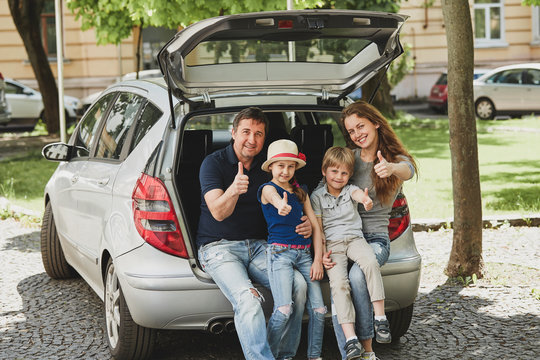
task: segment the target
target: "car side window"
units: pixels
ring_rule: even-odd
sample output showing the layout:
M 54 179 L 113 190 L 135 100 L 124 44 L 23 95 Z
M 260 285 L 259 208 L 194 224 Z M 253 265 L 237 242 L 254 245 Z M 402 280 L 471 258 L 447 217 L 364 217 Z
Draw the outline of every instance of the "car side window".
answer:
M 139 120 L 136 124 L 134 136 L 131 146 L 130 151 L 134 149 L 137 145 L 153 126 L 161 117 L 164 113 L 152 103 L 148 102 Z
M 528 85 L 540 85 L 540 70 L 536 69 L 528 69 L 525 74 L 524 77 L 524 83 Z
M 76 149 L 75 157 L 88 157 L 94 140 L 97 136 L 99 125 L 104 114 L 107 110 L 111 102 L 115 95 L 115 93 L 111 93 L 98 100 L 82 119 L 75 137 L 74 145 Z
M 136 119 L 140 108 L 144 100 L 144 98 L 135 94 L 126 92 L 120 94 L 113 106 L 106 120 L 99 139 L 96 152 L 95 157 L 109 159 L 120 159 L 123 146 L 127 138 L 129 130 Z
M 496 74 L 487 81 L 491 83 L 508 84 L 521 84 L 521 78 L 523 70 L 521 69 L 514 69 L 510 70 L 507 70 L 500 72 Z
M 14 84 L 7 82 L 5 84 L 6 89 L 5 93 L 8 94 L 22 94 L 23 90 L 22 87 L 20 87 Z

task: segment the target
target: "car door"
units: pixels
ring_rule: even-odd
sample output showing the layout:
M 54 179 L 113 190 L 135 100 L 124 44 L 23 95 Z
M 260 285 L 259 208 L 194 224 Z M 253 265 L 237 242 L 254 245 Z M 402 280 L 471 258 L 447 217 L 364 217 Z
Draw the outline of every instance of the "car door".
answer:
M 76 201 L 76 209 L 73 215 L 75 223 L 78 229 L 78 235 L 75 240 L 80 251 L 83 255 L 81 265 L 88 268 L 88 274 L 92 274 L 96 277 L 88 281 L 100 281 L 100 272 L 91 270 L 97 266 L 105 227 L 111 215 L 112 191 L 116 176 L 125 156 L 123 152 L 131 127 L 138 116 L 142 105 L 145 101 L 144 97 L 128 92 L 120 92 L 112 104 L 100 126 L 96 139 L 96 144 L 92 150 L 92 154 L 78 172 L 72 188 L 72 199 Z
M 60 164 L 55 178 L 55 192 L 52 201 L 58 235 L 62 238 L 64 251 L 70 263 L 81 263 L 80 246 L 85 243 L 80 240 L 81 234 L 80 220 L 82 216 L 79 212 L 78 204 L 80 195 L 79 177 L 89 163 L 91 151 L 99 137 L 100 125 L 104 117 L 108 112 L 111 105 L 117 94 L 111 93 L 100 98 L 81 120 L 69 142 L 75 149 L 69 162 Z
M 534 69 L 530 68 L 526 69 L 523 75 L 523 85 L 524 90 L 523 99 L 523 111 L 540 111 L 540 102 L 537 100 L 540 99 L 540 69 Z
M 34 90 L 12 81 L 8 80 L 6 83 L 6 98 L 10 105 L 13 119 L 37 119 L 40 113 L 42 101 L 41 95 Z
M 509 70 L 504 70 L 494 75 L 489 79 L 487 81 L 487 85 L 485 91 L 487 96 L 493 100 L 495 107 L 498 111 L 518 110 L 522 110 L 523 104 L 523 97 L 525 90 L 522 84 L 522 77 L 523 69 L 507 69 Z

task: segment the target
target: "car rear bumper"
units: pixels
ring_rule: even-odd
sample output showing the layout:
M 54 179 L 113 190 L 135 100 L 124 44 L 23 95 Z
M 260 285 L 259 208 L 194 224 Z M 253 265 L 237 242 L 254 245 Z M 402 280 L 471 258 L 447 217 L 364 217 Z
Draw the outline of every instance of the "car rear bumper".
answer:
M 232 306 L 214 282 L 196 276 L 188 260 L 166 254 L 147 244 L 145 244 L 114 260 L 124 295 L 134 321 L 141 326 L 163 329 L 186 329 L 207 330 L 211 322 L 217 319 L 233 318 Z M 411 226 L 402 235 L 391 243 L 391 254 L 389 260 L 381 269 L 385 290 L 385 306 L 387 312 L 407 307 L 415 301 L 419 287 L 421 267 L 421 258 L 415 246 Z M 259 287 L 266 300 L 264 307 L 266 315 L 270 314 L 273 305 L 271 293 L 266 289 Z M 330 304 L 328 284 L 325 280 L 322 285 L 323 295 L 328 308 Z M 142 263 L 140 259 L 145 259 Z

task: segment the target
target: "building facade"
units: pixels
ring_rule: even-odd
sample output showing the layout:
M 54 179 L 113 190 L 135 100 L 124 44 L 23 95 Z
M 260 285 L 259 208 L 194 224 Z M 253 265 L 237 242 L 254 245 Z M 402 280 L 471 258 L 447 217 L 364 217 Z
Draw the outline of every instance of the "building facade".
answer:
M 475 40 L 474 48 L 475 64 L 476 68 L 493 68 L 508 64 L 540 61 L 540 7 L 523 6 L 520 0 L 469 0 Z M 63 3 L 64 71 L 65 94 L 80 98 L 104 88 L 118 80 L 122 74 L 135 71 L 137 65 L 136 56 L 137 50 L 138 28 L 134 28 L 133 34 L 119 45 L 97 46 L 94 30 L 81 31 L 81 24 Z M 411 16 L 402 29 L 401 41 L 410 44 L 415 63 L 414 70 L 391 92 L 399 99 L 427 97 L 431 86 L 447 67 L 447 47 L 445 29 L 440 0 L 410 0 L 402 2 L 400 13 Z M 34 88 L 38 88 L 25 48 L 12 20 L 7 1 L 2 1 L 0 6 L 0 71 L 6 77 L 16 79 Z M 140 70 L 157 68 L 156 55 L 160 48 L 177 31 L 157 28 L 144 28 L 142 38 Z M 54 0 L 46 0 L 41 22 L 43 39 L 53 73 L 57 73 Z
M 520 0 L 469 0 L 474 38 L 474 51 L 475 67 L 490 69 L 509 64 L 532 62 L 540 62 L 540 7 L 523 6 Z M 399 99 L 428 97 L 431 87 L 442 72 L 446 71 L 448 62 L 447 45 L 445 27 L 441 5 L 441 0 L 410 0 L 402 2 L 400 13 L 411 16 L 402 29 L 401 41 L 411 45 L 411 51 L 415 61 L 415 66 L 412 72 L 391 92 Z

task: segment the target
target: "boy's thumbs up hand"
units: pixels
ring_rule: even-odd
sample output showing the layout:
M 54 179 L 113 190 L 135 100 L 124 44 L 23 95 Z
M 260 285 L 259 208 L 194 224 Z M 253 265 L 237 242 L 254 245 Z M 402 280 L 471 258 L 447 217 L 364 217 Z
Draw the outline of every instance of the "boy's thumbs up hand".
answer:
M 367 211 L 371 210 L 373 206 L 373 202 L 371 198 L 369 197 L 368 192 L 368 188 L 365 188 L 364 190 L 362 203 Z
M 244 175 L 243 170 L 243 166 L 241 162 L 238 162 L 238 172 L 231 186 L 233 189 L 236 195 L 238 195 L 243 194 L 247 192 L 249 183 L 249 179 L 247 175 Z
M 288 215 L 292 209 L 293 208 L 289 205 L 288 204 L 288 199 L 287 194 L 285 191 L 283 194 L 283 197 L 280 202 L 278 208 L 277 206 L 278 213 L 279 215 L 284 216 Z

